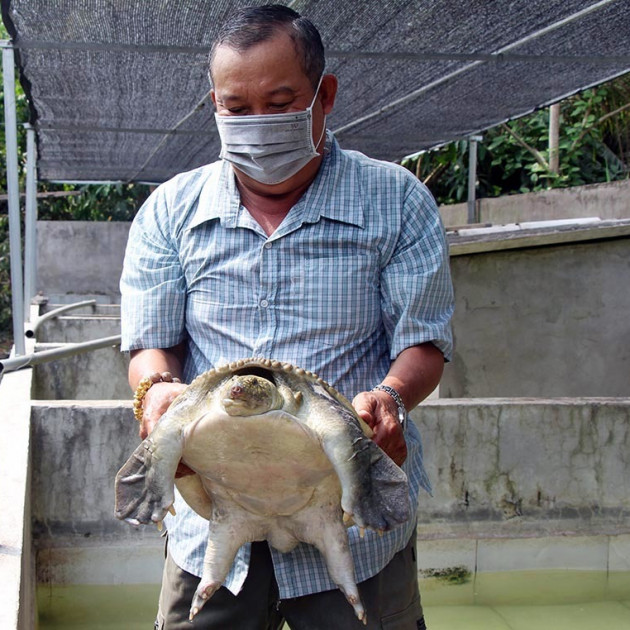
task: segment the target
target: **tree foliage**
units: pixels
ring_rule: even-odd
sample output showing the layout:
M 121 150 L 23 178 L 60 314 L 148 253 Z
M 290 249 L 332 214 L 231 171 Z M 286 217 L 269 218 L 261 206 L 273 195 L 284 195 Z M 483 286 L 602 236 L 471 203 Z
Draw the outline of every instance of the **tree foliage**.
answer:
M 586 91 L 562 101 L 559 146 L 560 170 L 557 175 L 549 168 L 549 109 L 542 109 L 524 117 L 487 130 L 478 146 L 477 194 L 479 198 L 618 180 L 629 177 L 630 133 L 630 74 L 611 82 Z M 460 140 L 411 159 L 403 160 L 403 164 L 425 182 L 440 203 L 455 203 L 467 200 L 468 178 L 468 141 Z

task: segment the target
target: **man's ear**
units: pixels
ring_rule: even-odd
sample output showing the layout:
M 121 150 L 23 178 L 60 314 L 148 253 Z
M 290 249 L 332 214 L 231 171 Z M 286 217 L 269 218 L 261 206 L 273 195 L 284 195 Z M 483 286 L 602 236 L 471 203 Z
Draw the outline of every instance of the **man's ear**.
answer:
M 210 89 L 210 94 L 212 102 L 216 110 L 216 95 L 214 89 Z
M 338 85 L 337 77 L 332 74 L 325 74 L 322 78 L 320 89 L 320 96 L 324 114 L 328 115 L 333 109 L 337 91 Z

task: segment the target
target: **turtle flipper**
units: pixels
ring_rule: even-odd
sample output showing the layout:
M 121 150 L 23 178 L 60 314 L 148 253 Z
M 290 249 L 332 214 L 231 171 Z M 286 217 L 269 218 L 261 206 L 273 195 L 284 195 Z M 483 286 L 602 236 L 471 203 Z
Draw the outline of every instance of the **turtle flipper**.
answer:
M 160 523 L 174 502 L 174 475 L 180 456 L 161 457 L 155 446 L 154 442 L 150 436 L 139 445 L 117 474 L 115 482 L 115 514 L 117 518 L 136 524 L 154 522 Z
M 407 475 L 364 433 L 360 419 L 349 403 L 340 405 L 338 399 L 322 385 L 311 384 L 311 409 L 319 419 L 318 424 L 309 426 L 318 436 L 324 450 L 336 472 L 342 487 L 342 509 L 359 526 L 385 531 L 407 521 L 410 516 L 410 504 Z
M 345 476 L 348 481 L 347 485 L 342 481 L 342 509 L 361 527 L 369 527 L 377 530 L 386 531 L 409 520 L 411 511 L 407 476 L 372 440 L 366 437 L 355 439 L 354 452 L 351 459 L 341 463 L 340 468 L 345 469 Z

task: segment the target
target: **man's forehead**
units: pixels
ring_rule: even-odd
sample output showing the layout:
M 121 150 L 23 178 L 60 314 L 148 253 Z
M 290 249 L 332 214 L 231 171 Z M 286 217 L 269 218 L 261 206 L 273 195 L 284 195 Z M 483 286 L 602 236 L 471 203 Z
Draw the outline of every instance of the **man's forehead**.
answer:
M 263 88 L 257 90 L 261 95 L 267 98 L 280 97 L 292 97 L 301 92 L 301 89 L 286 85 L 282 85 L 282 86 L 270 88 L 266 90 Z M 244 96 L 243 92 L 246 90 L 241 90 L 235 91 L 233 87 L 227 86 L 225 90 L 221 90 L 221 85 L 216 88 L 217 94 L 222 102 L 227 102 L 241 100 Z
M 288 70 L 303 72 L 295 43 L 287 33 L 281 31 L 271 37 L 242 49 L 234 47 L 227 43 L 219 45 L 215 50 L 211 62 L 211 70 L 213 75 L 217 72 L 225 71 L 232 72 L 240 72 L 248 68 L 259 66 L 264 70 L 276 69 L 280 66 Z

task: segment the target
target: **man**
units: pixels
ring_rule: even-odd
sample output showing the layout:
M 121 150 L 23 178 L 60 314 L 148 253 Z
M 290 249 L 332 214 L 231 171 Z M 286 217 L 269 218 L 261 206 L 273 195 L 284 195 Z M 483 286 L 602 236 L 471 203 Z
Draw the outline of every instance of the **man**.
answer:
M 123 348 L 132 351 L 128 380 L 137 393 L 143 438 L 184 385 L 172 381 L 174 376 L 186 383 L 208 368 L 247 356 L 265 356 L 299 365 L 320 375 L 350 398 L 359 413 L 374 430 L 374 440 L 408 473 L 414 513 L 420 488 L 428 488 L 418 431 L 411 422 L 404 432 L 400 419 L 436 387 L 451 349 L 452 292 L 443 229 L 434 201 L 424 187 L 403 168 L 342 150 L 325 127 L 326 116 L 332 111 L 338 86 L 335 76 L 324 73 L 323 45 L 315 27 L 288 7 L 271 5 L 241 10 L 222 28 L 211 54 L 210 68 L 223 160 L 177 177 L 158 188 L 137 215 L 131 231 L 122 280 Z M 292 628 L 363 628 L 327 573 L 320 554 L 306 544 L 284 555 L 259 542 L 242 547 L 224 584 L 189 624 L 189 606 L 201 572 L 208 524 L 180 500 L 176 502 L 177 516 L 167 518 L 168 550 L 156 627 L 171 630 L 183 628 L 277 628 L 284 616 Z M 354 526 L 347 531 L 369 628 L 385 627 L 389 620 L 409 629 L 425 628 L 417 585 L 414 520 L 380 537 L 371 531 L 361 540 Z

